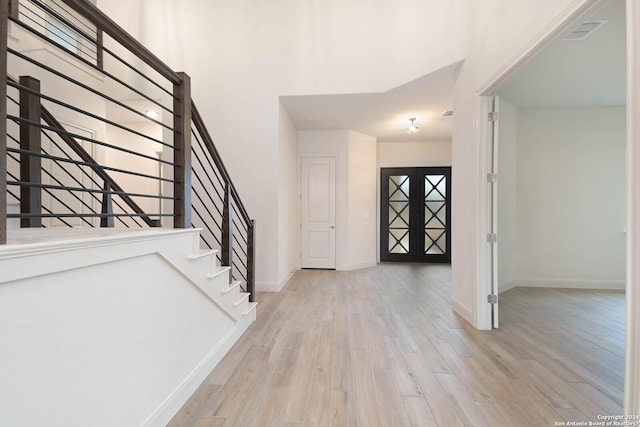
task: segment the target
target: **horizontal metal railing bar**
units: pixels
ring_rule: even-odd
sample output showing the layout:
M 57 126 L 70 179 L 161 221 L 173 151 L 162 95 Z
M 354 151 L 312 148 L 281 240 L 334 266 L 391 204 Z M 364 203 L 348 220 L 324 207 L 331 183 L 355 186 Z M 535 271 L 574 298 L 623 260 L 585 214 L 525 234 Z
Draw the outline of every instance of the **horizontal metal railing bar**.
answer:
M 68 227 L 72 228 L 72 225 L 65 221 L 64 219 L 55 217 L 57 219 Z M 49 214 L 53 214 L 53 212 L 49 209 L 45 207 L 43 207 L 43 211 L 44 209 Z M 46 227 L 43 223 L 41 226 L 42 228 L 46 228 Z
M 152 120 L 158 124 L 162 124 L 159 122 L 149 118 L 145 114 L 134 109 L 119 101 L 114 98 L 102 93 L 97 90 L 70 77 L 61 73 L 56 70 L 25 55 L 11 48 L 7 48 L 7 52 L 12 54 L 38 67 L 63 79 L 96 95 L 121 107 L 135 114 L 148 120 Z M 179 117 L 175 112 L 173 115 Z
M 242 273 L 242 271 L 237 265 L 234 261 L 233 263 L 232 263 L 235 268 L 234 271 L 234 273 L 239 275 L 243 280 L 244 281 L 246 282 L 247 280 L 246 276 Z
M 59 135 L 66 135 L 73 138 L 79 139 L 99 145 L 108 148 L 127 153 L 132 155 L 172 166 L 176 166 L 174 163 L 167 161 L 131 150 L 116 146 L 102 141 L 69 132 L 63 129 L 50 126 L 31 120 L 11 115 L 7 115 L 7 118 L 17 123 L 25 123 L 39 128 L 43 130 L 48 130 L 54 132 Z
M 204 158 L 209 166 L 208 170 L 212 171 L 221 188 L 224 188 L 226 185 L 218 170 L 214 165 L 212 154 L 207 150 L 201 136 L 200 136 L 192 126 L 192 134 L 195 138 L 196 144 L 192 144 L 192 153 L 202 168 L 202 169 L 207 170 L 204 163 L 198 154 L 199 151 Z M 210 178 L 211 185 L 215 186 L 215 185 Z M 199 150 L 195 150 L 196 147 Z
M 208 195 L 210 200 L 213 204 L 217 206 L 217 202 L 211 197 L 211 192 L 205 190 L 205 186 L 203 181 L 200 177 L 197 170 L 196 169 L 192 169 L 193 176 L 196 180 L 197 182 L 207 194 Z M 218 202 L 223 202 L 224 198 L 220 191 L 218 191 L 218 188 L 213 185 L 212 186 L 214 192 L 218 197 Z M 195 190 L 193 191 L 197 191 L 197 186 Z M 220 212 L 219 208 L 218 211 Z
M 89 26 L 87 23 L 82 21 L 72 14 L 69 14 L 72 18 L 80 24 L 82 25 L 90 31 L 94 31 L 94 28 Z M 63 6 L 55 0 L 50 0 L 51 2 L 60 8 L 65 10 L 65 12 L 69 12 Z M 97 32 L 97 28 L 95 28 L 96 34 Z
M 167 65 L 146 48 L 95 6 L 85 0 L 61 0 L 69 7 L 92 22 L 98 28 L 111 37 L 132 53 L 139 58 L 165 78 L 175 84 L 183 83 L 181 77 Z
M 224 189 L 226 186 L 223 180 L 218 172 L 211 162 L 210 156 L 208 156 L 204 152 L 204 156 L 209 165 L 209 169 L 203 163 L 195 150 L 192 150 L 193 156 L 199 165 L 201 170 L 208 170 L 212 172 L 216 179 L 218 183 L 218 185 L 215 184 L 211 178 L 211 174 L 207 174 L 208 180 L 212 187 L 215 188 L 220 197 L 220 192 L 216 189 Z M 193 145 L 192 148 L 197 147 L 202 148 L 196 145 Z M 196 170 L 195 166 L 193 169 Z
M 61 44 L 49 38 L 43 34 L 30 27 L 25 23 L 15 19 L 15 23 L 44 41 L 66 51 L 64 52 L 72 56 L 97 72 L 109 78 L 156 105 L 162 109 L 170 113 L 173 113 L 173 111 L 129 84 L 120 79 L 111 73 L 96 65 L 84 58 L 70 51 Z M 151 120 L 162 126 L 169 127 L 156 120 L 148 118 Z M 159 88 L 163 90 L 168 94 L 173 97 L 173 95 L 161 87 Z
M 247 239 L 245 239 L 243 235 L 238 233 L 234 233 L 234 240 L 240 245 L 244 247 L 246 247 L 248 244 Z M 240 236 L 241 240 L 238 240 L 237 236 Z M 245 256 L 247 255 L 247 253 L 243 251 Z
M 63 185 L 64 184 L 48 170 L 42 167 L 42 171 L 46 174 L 59 185 Z M 71 179 L 75 181 L 75 183 L 79 185 L 83 185 L 83 183 L 79 181 L 76 177 L 65 168 L 58 165 Z M 71 192 L 72 196 L 84 204 L 85 202 L 77 196 L 76 192 Z M 94 194 L 90 192 L 91 197 L 98 202 L 101 200 Z M 94 184 L 98 184 L 95 181 Z M 88 207 L 90 206 L 85 206 Z
M 120 197 L 125 204 L 135 212 L 141 214 L 145 214 L 142 209 L 111 177 L 107 172 L 99 166 L 88 152 L 73 138 L 58 131 L 57 135 L 84 161 L 94 163 L 91 167 L 96 174 L 113 190 L 123 192 Z M 41 117 L 46 123 L 56 129 L 65 130 L 63 126 L 57 120 L 44 106 L 41 106 Z M 151 227 L 157 226 L 157 222 L 146 216 L 141 216 L 145 223 Z
M 172 145 L 165 142 L 149 136 L 143 133 L 129 128 L 125 126 L 105 118 L 81 109 L 72 105 L 34 90 L 18 84 L 9 80 L 8 85 L 15 88 L 32 94 L 39 97 L 44 100 L 48 101 L 86 116 L 95 119 L 104 123 L 118 128 L 141 137 L 145 139 L 168 147 L 172 147 Z M 174 130 L 171 127 L 164 125 L 164 127 L 172 131 Z
M 124 218 L 129 217 L 131 218 L 144 216 L 155 217 L 171 217 L 175 214 L 152 213 L 148 214 L 121 213 L 123 214 L 113 213 L 104 214 L 102 213 L 89 214 L 83 213 L 50 213 L 46 214 L 24 213 L 8 213 L 6 217 L 11 218 L 80 218 L 85 217 L 89 218 L 116 217 L 120 217 Z
M 248 223 L 244 221 L 244 219 L 242 216 L 238 215 L 238 211 L 234 202 L 232 205 L 233 212 L 236 213 L 236 216 L 240 216 L 240 219 L 242 219 L 241 223 L 240 223 L 243 227 L 246 233 L 247 231 L 248 233 Z M 235 221 L 234 222 L 235 224 Z
M 222 246 L 221 241 L 217 238 L 216 233 L 214 230 L 212 230 L 207 221 L 205 221 L 201 214 L 200 214 L 196 208 L 192 207 L 193 212 L 195 213 L 198 218 L 202 221 L 204 225 L 203 226 L 210 234 L 220 247 Z M 193 223 L 192 226 L 193 228 Z
M 54 194 L 47 190 L 44 191 L 61 204 L 68 210 L 72 212 L 74 212 L 72 208 L 58 197 Z M 85 218 L 86 214 L 82 214 L 84 215 L 78 217 L 82 220 L 82 221 L 89 225 L 91 225 L 91 223 Z M 90 212 L 92 212 L 92 214 L 96 214 L 97 213 L 93 209 L 89 208 Z M 37 214 L 37 217 L 41 217 L 42 214 Z
M 24 5 L 20 9 L 20 16 L 27 19 L 37 26 L 41 28 L 45 32 L 49 30 L 47 27 L 40 22 L 36 21 L 36 19 L 23 12 L 24 8 L 25 9 L 35 16 L 43 20 L 45 18 L 40 16 L 35 11 L 29 8 Z M 79 40 L 79 45 L 85 49 L 78 48 L 79 51 L 90 57 L 96 56 L 96 52 L 89 50 L 85 50 L 92 48 Z M 15 20 L 14 18 L 13 22 L 20 23 L 23 28 L 29 29 L 30 32 L 45 35 L 40 33 L 34 28 L 27 26 L 26 27 L 26 23 L 22 24 L 21 19 Z M 63 47 L 67 53 L 74 54 L 74 52 L 69 49 L 62 44 L 56 42 L 58 45 Z M 45 36 L 47 40 L 52 41 L 49 37 Z
M 90 35 L 86 34 L 75 26 L 71 24 L 68 26 L 84 38 L 96 46 L 96 49 L 101 50 L 106 53 L 149 82 L 173 98 L 174 94 L 150 78 L 141 71 L 125 61 L 118 55 L 103 45 L 98 42 L 97 37 L 95 39 Z M 135 55 L 135 52 L 123 45 L 128 50 Z M 100 27 L 96 26 L 96 36 Z M 70 24 L 68 20 L 64 19 L 67 24 Z M 167 79 L 173 83 L 175 83 L 171 79 Z M 82 15 L 82 12 L 76 12 Z
M 49 184 L 37 184 L 21 181 L 7 181 L 7 185 L 19 186 L 37 188 L 46 188 L 67 191 L 73 191 L 91 193 L 97 193 L 124 196 L 163 200 L 175 200 L 175 197 L 154 194 L 152 195 L 149 194 L 135 193 L 120 191 L 97 189 L 90 189 L 79 187 L 56 186 Z M 143 216 L 149 214 L 142 213 L 138 213 Z
M 246 270 L 247 266 L 246 264 L 240 256 L 240 253 L 237 252 L 234 247 L 233 251 L 236 256 L 235 255 L 234 260 L 236 260 L 240 262 L 243 268 L 243 270 Z
M 196 197 L 207 211 L 207 214 L 208 212 L 210 218 L 213 218 L 214 216 L 211 212 L 207 206 L 207 204 L 202 198 L 199 193 L 195 188 L 193 192 Z M 205 193 L 209 196 L 209 200 L 213 203 L 211 203 L 219 214 L 219 218 L 222 218 L 223 215 L 220 209 L 214 202 L 211 197 L 209 193 Z
M 91 167 L 95 164 L 82 161 L 40 153 L 8 147 L 7 151 L 51 160 L 72 164 L 79 166 L 84 166 Z M 150 179 L 158 181 L 173 183 L 174 181 L 168 178 L 145 174 L 137 172 L 105 166 L 100 166 L 100 168 L 107 171 L 121 173 Z
M 213 143 L 213 141 L 199 112 L 195 104 L 192 99 L 191 103 L 192 121 L 203 140 L 203 145 L 205 146 L 212 156 L 213 160 L 223 177 L 225 182 L 231 187 L 233 200 L 235 200 L 246 222 L 251 222 L 250 218 L 232 182 L 229 174 L 224 165 L 218 152 Z

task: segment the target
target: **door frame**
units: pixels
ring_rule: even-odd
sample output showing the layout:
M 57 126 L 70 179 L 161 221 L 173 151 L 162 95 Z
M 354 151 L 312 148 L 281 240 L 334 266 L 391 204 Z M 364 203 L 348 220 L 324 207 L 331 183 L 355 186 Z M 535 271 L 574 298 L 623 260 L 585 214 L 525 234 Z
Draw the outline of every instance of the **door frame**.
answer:
M 640 19 L 640 4 L 635 0 L 626 0 L 627 66 L 627 187 L 626 203 L 627 207 L 626 296 L 626 341 L 624 410 L 626 414 L 640 414 L 640 192 L 640 120 L 636 120 L 640 115 L 640 29 L 636 24 Z M 478 187 L 478 216 L 476 240 L 477 267 L 474 297 L 476 302 L 476 326 L 480 329 L 491 329 L 491 308 L 486 299 L 491 290 L 490 270 L 491 256 L 491 245 L 487 244 L 486 236 L 490 231 L 490 217 L 488 198 L 488 187 L 486 177 L 489 172 L 489 164 L 490 130 L 486 118 L 490 109 L 493 95 L 498 86 L 554 41 L 569 27 L 578 23 L 597 9 L 605 5 L 610 0 L 587 0 L 581 5 L 568 11 L 554 22 L 554 26 L 543 34 L 510 63 L 476 91 L 477 97 L 475 112 L 480 158 L 477 177 Z
M 338 269 L 338 265 L 340 246 L 338 243 L 340 230 L 339 201 L 340 197 L 339 172 L 339 164 L 340 160 L 338 155 L 332 154 L 324 154 L 320 153 L 308 154 L 306 153 L 298 156 L 298 225 L 299 223 L 297 240 L 298 242 L 298 251 L 297 264 L 299 269 L 308 268 L 315 268 L 313 267 L 303 267 L 302 264 L 303 225 L 302 210 L 303 190 L 304 186 L 302 181 L 303 177 L 302 172 L 304 159 L 315 159 L 326 158 L 334 160 L 334 198 L 333 202 L 334 208 L 334 238 L 333 240 L 334 266 L 326 269 Z
M 381 262 L 409 262 L 432 263 L 451 263 L 451 180 L 452 170 L 451 166 L 401 166 L 399 167 L 380 167 L 378 178 L 378 209 L 378 231 L 379 235 L 378 244 L 379 258 Z M 423 226 L 425 218 L 424 191 L 424 173 L 427 169 L 434 175 L 441 174 L 446 177 L 445 201 L 446 205 L 445 230 L 446 234 L 445 238 L 446 254 L 424 254 L 424 227 L 415 223 L 417 217 Z M 389 231 L 388 226 L 388 180 L 389 176 L 404 175 L 410 176 L 409 201 L 409 254 L 390 254 L 382 249 L 388 246 Z

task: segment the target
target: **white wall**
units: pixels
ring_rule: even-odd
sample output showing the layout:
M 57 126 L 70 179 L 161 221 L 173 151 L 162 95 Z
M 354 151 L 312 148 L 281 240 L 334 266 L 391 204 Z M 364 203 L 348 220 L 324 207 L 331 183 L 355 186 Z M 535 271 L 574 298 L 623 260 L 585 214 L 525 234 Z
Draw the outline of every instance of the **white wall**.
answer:
M 299 193 L 298 152 L 298 138 L 297 131 L 284 107 L 280 103 L 280 135 L 279 142 L 280 165 L 279 172 L 279 208 L 278 224 L 279 230 L 278 251 L 281 255 L 278 259 L 278 280 L 276 290 L 281 289 L 294 271 L 298 269 L 299 237 L 298 198 Z
M 194 230 L 123 231 L 95 229 L 80 231 L 34 229 L 18 237 L 19 244 L 4 245 L 0 250 L 0 374 L 0 419 L 3 426 L 49 425 L 54 426 L 116 426 L 165 425 L 245 330 L 251 318 L 241 316 L 231 301 L 225 301 L 220 291 L 228 286 L 228 275 L 210 279 L 206 276 L 214 271 L 212 259 L 189 260 L 198 237 Z
M 278 190 L 280 171 L 291 158 L 279 156 L 279 95 L 383 92 L 460 60 L 464 53 L 463 0 L 410 0 L 404 1 L 378 0 L 372 5 L 353 0 L 306 1 L 290 0 L 266 3 L 244 0 L 223 3 L 200 0 L 130 0 L 126 1 L 100 0 L 97 5 L 176 69 L 185 71 L 192 76 L 193 95 L 235 183 L 251 214 L 257 221 L 257 287 L 266 289 L 278 287 L 287 270 L 279 261 L 280 257 L 291 258 L 291 253 L 279 253 L 278 240 L 290 237 L 281 225 L 290 214 L 280 208 Z M 428 54 L 416 54 L 427 49 Z
M 377 194 L 376 138 L 349 130 L 348 198 L 347 219 L 348 247 L 346 256 L 339 269 L 348 270 L 369 267 L 376 265 L 376 232 Z
M 375 138 L 352 131 L 299 131 L 299 157 L 321 156 L 326 157 L 335 157 L 337 161 L 336 174 L 336 270 L 348 270 L 376 265 L 376 195 L 376 147 Z
M 544 286 L 624 288 L 625 268 L 625 191 L 626 111 L 625 107 L 593 107 L 588 108 L 538 109 L 522 109 L 518 110 L 517 213 L 517 229 L 518 241 L 517 260 L 519 285 L 537 285 Z
M 499 128 L 498 155 L 498 228 L 497 232 L 498 238 L 498 288 L 501 292 L 516 285 L 517 269 L 516 259 L 518 232 L 516 225 L 517 218 L 516 211 L 516 198 L 518 193 L 517 181 L 517 161 L 518 157 L 517 136 L 518 113 L 515 107 L 502 97 L 499 100 L 499 119 L 498 124 Z
M 405 142 L 378 142 L 377 146 L 379 167 L 418 167 L 441 166 L 451 166 L 452 158 L 452 144 L 449 139 L 444 141 L 427 141 Z

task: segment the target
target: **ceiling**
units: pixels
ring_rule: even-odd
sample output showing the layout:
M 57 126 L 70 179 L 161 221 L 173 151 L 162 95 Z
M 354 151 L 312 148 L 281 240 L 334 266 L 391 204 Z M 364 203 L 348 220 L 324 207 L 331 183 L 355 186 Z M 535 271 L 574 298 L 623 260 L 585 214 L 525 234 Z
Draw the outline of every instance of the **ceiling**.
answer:
M 519 70 L 498 90 L 499 94 L 517 107 L 609 106 L 626 105 L 626 46 L 625 23 L 625 0 L 614 0 L 590 16 L 588 20 L 605 20 L 608 21 L 581 40 L 564 40 L 576 26 L 569 28 L 562 38 L 533 58 Z
M 608 21 L 581 40 L 559 40 L 530 60 L 498 89 L 499 94 L 517 107 L 541 107 L 626 105 L 625 0 L 612 0 L 609 4 L 593 14 L 590 19 Z M 453 88 L 461 63 L 457 63 L 383 93 L 294 96 L 284 96 L 280 99 L 298 130 L 352 130 L 376 137 L 378 141 L 387 142 L 451 140 L 452 128 L 452 117 L 441 117 L 443 111 L 452 109 Z M 405 130 L 411 117 L 415 117 L 421 132 L 409 135 Z M 576 27 L 567 29 L 568 34 Z
M 376 137 L 378 141 L 396 142 L 413 141 L 434 141 L 451 139 L 451 116 L 443 117 L 441 113 L 452 108 L 453 88 L 461 63 L 456 63 L 383 93 L 327 95 L 289 96 L 280 97 L 297 130 L 352 130 Z M 410 134 L 405 131 L 411 117 L 416 118 L 415 124 L 420 128 L 418 133 Z

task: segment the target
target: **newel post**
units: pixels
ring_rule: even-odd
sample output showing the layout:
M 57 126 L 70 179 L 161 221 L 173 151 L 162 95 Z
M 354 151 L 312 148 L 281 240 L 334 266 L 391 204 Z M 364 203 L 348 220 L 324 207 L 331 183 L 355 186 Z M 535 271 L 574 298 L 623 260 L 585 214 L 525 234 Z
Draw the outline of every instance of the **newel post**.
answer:
M 7 238 L 7 204 L 6 200 L 7 188 L 7 104 L 7 56 L 8 26 L 9 6 L 8 2 L 0 2 L 0 101 L 0 135 L 0 244 L 6 244 Z
M 23 151 L 20 155 L 20 180 L 25 183 L 33 184 L 36 186 L 20 186 L 20 212 L 31 216 L 21 218 L 21 228 L 39 228 L 42 224 L 42 189 L 38 186 L 42 183 L 41 174 L 41 157 L 37 156 L 41 153 L 41 129 L 30 123 L 40 123 L 41 117 L 40 86 L 40 81 L 30 76 L 20 76 L 19 83 L 27 90 L 20 90 L 20 117 L 26 121 L 20 123 L 20 147 Z
M 191 110 L 191 88 L 190 77 L 185 73 L 180 72 L 181 83 L 174 84 L 174 196 L 174 228 L 191 228 L 191 223 Z
M 223 265 L 230 267 L 230 277 L 233 278 L 233 213 L 231 187 L 227 182 L 225 191 L 222 222 L 222 237 L 221 260 Z

